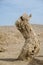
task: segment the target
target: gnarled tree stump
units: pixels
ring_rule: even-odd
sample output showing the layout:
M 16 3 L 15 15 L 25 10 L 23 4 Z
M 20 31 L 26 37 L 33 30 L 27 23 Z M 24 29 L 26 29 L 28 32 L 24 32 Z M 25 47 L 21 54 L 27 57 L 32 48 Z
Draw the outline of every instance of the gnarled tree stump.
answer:
M 31 14 L 29 17 L 27 14 L 23 14 L 23 16 L 22 16 L 17 20 L 15 24 L 16 24 L 17 29 L 20 31 L 23 36 L 25 40 L 25 43 L 22 49 L 22 51 L 20 55 L 19 54 L 19 59 L 23 59 L 21 60 L 25 59 L 28 59 L 29 57 L 33 57 L 38 53 L 40 48 L 39 47 L 40 44 L 38 38 L 36 34 L 32 28 L 31 23 L 30 25 L 29 21 L 31 17 Z

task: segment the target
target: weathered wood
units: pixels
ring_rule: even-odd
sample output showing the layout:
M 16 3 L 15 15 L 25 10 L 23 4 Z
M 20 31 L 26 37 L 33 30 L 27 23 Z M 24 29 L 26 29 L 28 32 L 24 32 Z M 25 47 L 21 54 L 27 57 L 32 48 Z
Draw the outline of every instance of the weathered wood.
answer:
M 19 18 L 16 22 L 17 29 L 20 31 L 25 39 L 25 43 L 21 53 L 19 57 L 19 58 L 23 59 L 27 59 L 29 57 L 34 57 L 39 51 L 40 47 L 39 46 L 40 44 L 38 38 L 36 34 L 32 28 L 31 24 L 27 21 L 30 20 L 31 16 L 32 15 L 28 16 L 29 15 L 25 14 Z

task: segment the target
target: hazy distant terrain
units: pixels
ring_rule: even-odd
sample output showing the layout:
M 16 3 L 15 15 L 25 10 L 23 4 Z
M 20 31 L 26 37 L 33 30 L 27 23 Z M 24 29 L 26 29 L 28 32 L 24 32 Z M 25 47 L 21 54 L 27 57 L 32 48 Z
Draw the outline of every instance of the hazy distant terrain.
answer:
M 23 61 L 14 59 L 14 53 L 13 55 L 11 54 L 12 57 L 10 58 L 1 58 L 0 56 L 0 65 L 43 65 L 43 25 L 32 25 L 34 30 L 35 30 L 36 34 L 37 34 L 40 41 L 40 51 L 37 58 L 36 56 L 35 59 L 33 59 L 29 64 L 28 62 L 30 61 Z M 8 34 L 10 30 L 12 30 L 10 34 L 13 33 L 14 33 L 15 28 L 13 27 L 15 26 L 9 26 L 11 27 L 7 26 L 3 26 L 5 27 L 0 27 L 0 32 L 3 31 L 5 32 L 6 31 L 9 29 Z M 11 52 L 15 52 L 13 51 L 15 50 L 12 51 L 13 48 L 14 50 L 14 45 L 12 46 L 10 43 L 8 47 L 11 46 L 11 49 L 10 47 L 11 50 L 10 49 L 8 53 L 11 51 Z M 1 57 L 2 56 L 2 52 L 0 52 Z M 19 48 L 17 44 L 16 48 L 17 48 Z M 18 49 L 16 49 L 15 53 L 17 50 Z M 11 37 L 10 41 L 12 39 Z M 8 55 L 6 54 L 5 54 L 6 56 Z M 20 42 L 19 39 L 18 41 Z M 12 31 L 13 31 L 13 32 L 12 33 Z M 16 32 L 15 31 L 15 33 L 16 33 Z M 1 34 L 0 33 L 0 35 L 1 35 Z M 21 41 L 22 41 L 22 40 L 21 39 Z M 12 40 L 12 42 L 13 42 L 13 41 Z M 3 53 L 4 53 L 4 52 L 3 51 Z M 9 55 L 10 57 L 10 54 Z

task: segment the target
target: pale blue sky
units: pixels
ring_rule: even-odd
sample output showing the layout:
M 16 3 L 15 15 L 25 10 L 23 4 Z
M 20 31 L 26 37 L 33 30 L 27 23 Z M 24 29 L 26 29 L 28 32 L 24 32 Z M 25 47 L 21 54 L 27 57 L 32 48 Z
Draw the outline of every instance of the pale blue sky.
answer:
M 14 23 L 19 17 L 20 16 L 24 13 L 27 12 L 25 13 L 30 14 L 31 12 L 32 16 L 30 23 L 37 24 L 43 24 L 43 0 L 0 0 L 0 26 L 3 25 L 1 26 L 6 25 L 14 25 Z

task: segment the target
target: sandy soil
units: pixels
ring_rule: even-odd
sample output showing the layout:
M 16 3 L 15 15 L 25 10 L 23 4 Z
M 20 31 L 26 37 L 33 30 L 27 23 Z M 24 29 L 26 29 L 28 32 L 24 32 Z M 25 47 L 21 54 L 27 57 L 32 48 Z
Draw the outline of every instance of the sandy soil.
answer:
M 14 58 L 14 54 L 13 55 L 11 54 L 11 56 L 10 56 L 10 53 L 9 56 L 10 56 L 9 58 L 4 58 L 4 57 L 2 59 L 1 56 L 0 56 L 0 65 L 43 65 L 43 25 L 32 25 L 33 26 L 33 28 L 38 36 L 38 37 L 40 41 L 40 51 L 37 57 L 34 58 L 34 59 L 31 60 L 30 64 L 29 61 L 22 61 L 22 60 L 18 60 Z M 9 29 L 11 28 L 12 30 L 14 30 L 14 27 L 12 26 L 10 28 L 9 27 L 0 27 L 0 31 L 1 31 L 1 28 L 6 28 L 5 31 L 7 28 L 9 28 Z M 14 49 L 14 46 L 12 46 L 10 43 L 9 46 L 11 46 L 11 48 L 10 49 L 12 48 L 12 49 Z M 2 53 L 0 53 L 0 55 L 2 55 Z M 7 56 L 7 53 L 5 57 Z M 13 53 L 11 50 L 8 50 L 11 51 Z M 19 45 L 16 46 L 18 48 L 17 46 Z M 4 53 L 4 52 L 3 52 Z M 11 57 L 12 56 L 12 57 Z M 10 58 L 11 57 L 11 58 Z

